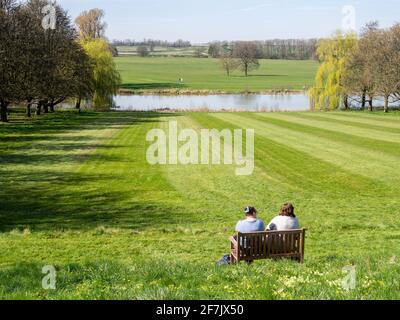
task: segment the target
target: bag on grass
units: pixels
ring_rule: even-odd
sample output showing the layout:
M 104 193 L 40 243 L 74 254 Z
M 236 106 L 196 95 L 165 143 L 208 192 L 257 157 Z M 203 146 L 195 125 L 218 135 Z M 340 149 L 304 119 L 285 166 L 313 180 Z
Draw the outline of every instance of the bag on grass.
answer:
M 230 255 L 224 255 L 216 264 L 218 267 L 226 265 L 230 265 Z

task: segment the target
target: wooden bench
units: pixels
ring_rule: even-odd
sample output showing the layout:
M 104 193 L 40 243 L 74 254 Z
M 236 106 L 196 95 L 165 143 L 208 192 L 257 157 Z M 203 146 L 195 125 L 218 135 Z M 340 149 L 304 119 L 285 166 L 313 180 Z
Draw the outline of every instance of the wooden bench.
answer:
M 294 259 L 302 263 L 304 262 L 305 229 L 298 229 L 300 230 L 282 231 L 272 231 L 249 233 L 238 233 L 235 237 L 231 237 L 231 263 L 235 264 L 244 261 L 250 262 L 255 260 L 268 259 L 276 259 L 287 258 Z

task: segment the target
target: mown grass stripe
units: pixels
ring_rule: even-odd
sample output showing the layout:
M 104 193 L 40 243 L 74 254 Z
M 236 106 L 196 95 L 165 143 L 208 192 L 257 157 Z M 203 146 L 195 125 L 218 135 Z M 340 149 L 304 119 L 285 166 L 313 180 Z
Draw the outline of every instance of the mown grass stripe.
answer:
M 248 203 L 256 202 L 269 188 L 266 182 L 270 181 L 272 186 L 270 179 L 258 170 L 256 174 L 251 177 L 237 177 L 235 174 L 236 165 L 189 165 L 167 166 L 163 168 L 170 180 L 190 201 L 188 201 L 188 208 L 192 205 L 202 208 L 203 213 L 197 209 L 198 212 L 204 216 L 204 210 L 212 210 L 216 218 L 223 220 L 229 218 L 228 212 L 236 213 L 237 211 L 240 215 L 240 209 Z M 232 127 L 232 124 L 228 127 L 224 123 L 205 114 L 197 113 L 179 119 L 179 126 L 182 128 L 190 128 L 195 129 L 198 133 L 201 128 L 220 129 Z M 256 176 L 262 175 L 264 180 L 262 184 L 254 184 L 254 178 Z M 265 187 L 261 192 L 261 186 Z M 261 206 L 261 201 L 258 202 Z
M 392 126 L 396 128 L 400 127 L 400 117 L 398 113 L 399 112 L 386 114 L 382 112 L 365 113 L 363 112 L 331 112 L 333 113 L 328 113 L 328 117 L 329 116 L 351 119 L 352 121 L 367 122 L 373 122 L 378 123 L 383 126 Z
M 338 132 L 344 134 L 362 138 L 374 139 L 372 140 L 378 142 L 400 143 L 400 133 L 393 133 L 382 130 L 378 131 L 371 129 L 367 129 L 355 127 L 354 126 L 326 121 L 321 121 L 315 118 L 309 118 L 305 116 L 299 115 L 293 115 L 289 113 L 282 114 L 272 113 L 268 114 L 268 118 L 280 120 L 292 123 L 319 129 L 325 130 L 336 133 Z
M 280 181 L 285 183 L 286 186 L 290 185 L 295 190 L 308 190 L 312 193 L 324 192 L 343 193 L 348 193 L 349 191 L 356 192 L 363 191 L 361 192 L 372 193 L 376 192 L 375 188 L 380 188 L 384 187 L 374 180 L 360 175 L 356 175 L 346 169 L 318 158 L 313 155 L 303 152 L 283 143 L 275 141 L 262 134 L 257 134 L 256 144 L 257 148 L 256 156 L 257 166 L 261 167 L 267 172 L 278 175 Z M 241 127 L 246 129 L 245 121 L 242 121 Z M 217 116 L 221 120 L 220 115 Z M 314 179 L 318 177 L 321 179 Z
M 345 126 L 355 129 L 358 128 L 362 129 L 359 134 L 372 137 L 378 133 L 383 134 L 388 134 L 392 137 L 397 137 L 397 140 L 400 141 L 400 127 L 399 128 L 387 126 L 383 123 L 379 123 L 371 122 L 367 123 L 363 122 L 355 121 L 348 119 L 339 118 L 335 117 L 330 114 L 310 113 L 288 113 L 284 115 L 307 120 L 313 120 L 323 122 L 333 128 L 336 128 L 336 125 Z M 398 136 L 392 134 L 399 134 Z
M 347 119 L 342 117 L 338 117 L 333 113 L 326 114 L 320 113 L 311 112 L 305 113 L 299 113 L 293 112 L 293 116 L 305 117 L 311 119 L 317 119 L 321 121 L 325 121 L 327 122 L 343 124 L 351 126 L 360 128 L 376 130 L 382 132 L 382 131 L 394 133 L 400 133 L 400 126 L 396 126 L 395 124 L 379 121 L 361 120 L 357 118 L 349 118 Z
M 254 117 L 277 126 L 295 131 L 313 135 L 330 140 L 342 143 L 365 147 L 369 150 L 375 151 L 380 153 L 384 153 L 398 157 L 400 156 L 400 142 L 385 141 L 359 136 L 352 134 L 339 131 L 324 129 L 319 126 L 314 126 L 311 124 L 303 124 L 307 121 L 296 122 L 288 121 L 287 119 L 283 120 L 285 116 L 278 115 L 276 118 L 273 114 L 251 114 L 250 117 Z
M 397 165 L 398 161 L 398 157 L 369 150 L 363 146 L 357 146 L 333 140 L 320 137 L 315 134 L 306 133 L 273 124 L 264 120 L 264 114 L 257 115 L 252 113 L 242 113 L 240 114 L 223 114 L 224 119 L 235 124 L 241 124 L 245 123 L 247 128 L 254 128 L 257 133 L 270 139 L 289 146 L 297 150 L 305 152 L 325 161 L 336 164 L 356 174 L 360 174 L 366 177 L 370 177 L 377 180 L 384 181 L 392 188 L 394 183 L 400 179 L 400 174 L 392 171 L 392 167 Z M 380 165 L 381 161 L 386 164 L 384 166 Z M 220 117 L 220 114 L 215 114 L 216 117 Z

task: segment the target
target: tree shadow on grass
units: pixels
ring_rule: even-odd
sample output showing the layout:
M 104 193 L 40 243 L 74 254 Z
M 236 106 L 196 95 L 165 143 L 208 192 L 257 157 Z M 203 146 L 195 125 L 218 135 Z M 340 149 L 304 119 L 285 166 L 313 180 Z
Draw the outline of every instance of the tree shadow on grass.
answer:
M 246 77 L 245 75 L 233 75 L 230 77 L 243 78 L 249 78 L 260 77 L 264 78 L 275 77 L 287 77 L 290 75 L 274 74 L 250 74 Z
M 249 74 L 248 77 L 286 77 L 289 75 L 277 74 Z
M 125 83 L 120 87 L 121 89 L 130 90 L 142 90 L 171 89 L 182 89 L 187 87 L 186 85 L 178 83 Z
M 48 170 L 34 173 L 30 172 L 19 172 L 13 173 L 2 172 L 2 178 L 13 181 L 13 183 L 8 185 L 1 191 L 2 205 L 0 209 L 0 230 L 4 232 L 20 227 L 29 227 L 36 230 L 51 229 L 56 229 L 67 225 L 72 228 L 77 227 L 76 223 L 73 222 L 78 214 L 82 214 L 82 222 L 86 221 L 88 216 L 84 214 L 88 209 L 83 206 L 85 199 L 91 198 L 91 193 L 76 192 L 70 189 L 69 186 L 82 184 L 99 181 L 96 175 L 90 176 L 81 174 L 62 172 L 58 172 L 54 170 Z
M 123 229 L 141 229 L 157 225 L 165 225 L 176 222 L 176 219 L 180 219 L 184 213 L 177 208 L 155 203 L 146 203 L 146 190 L 137 187 L 134 194 L 127 194 L 122 190 L 108 190 L 106 185 L 116 178 L 113 174 L 88 174 L 51 171 L 20 176 L 4 189 L 0 193 L 2 204 L 0 208 L 0 232 L 7 232 L 17 228 L 29 228 L 33 231 L 80 230 L 87 230 L 98 226 L 117 227 Z M 131 198 L 131 197 L 144 199 L 140 201 Z M 8 178 L 13 178 L 10 174 Z
M 147 112 L 140 113 L 132 112 L 86 113 L 79 114 L 59 112 L 40 119 L 37 121 L 25 123 L 18 122 L 5 125 L 0 127 L 0 163 L 11 164 L 21 164 L 48 163 L 48 164 L 64 162 L 81 162 L 82 158 L 73 154 L 73 152 L 80 151 L 85 151 L 89 153 L 99 148 L 108 149 L 122 148 L 122 145 L 106 145 L 111 137 L 94 137 L 89 135 L 62 135 L 65 133 L 70 133 L 94 130 L 116 129 L 128 126 L 137 125 L 145 123 L 157 123 L 161 121 L 160 117 L 178 116 L 179 114 Z M 109 156 L 102 155 L 103 161 L 111 161 L 116 160 Z
M 164 117 L 181 115 L 176 113 L 136 112 L 112 112 L 102 114 L 90 115 L 77 116 L 59 121 L 64 116 L 55 114 L 28 125 L 16 123 L 1 127 L 0 138 L 0 232 L 7 232 L 17 228 L 27 227 L 37 231 L 49 231 L 61 229 L 72 229 L 85 230 L 101 225 L 112 227 L 140 229 L 157 224 L 173 223 L 184 214 L 177 208 L 168 206 L 162 203 L 146 203 L 148 188 L 142 184 L 131 186 L 123 172 L 113 172 L 113 162 L 127 162 L 117 149 L 127 147 L 126 145 L 109 143 L 112 138 L 85 135 L 78 137 L 62 136 L 62 134 L 82 130 L 96 130 L 107 129 L 111 126 L 120 127 L 165 121 Z M 77 169 L 86 161 L 95 168 L 85 173 Z M 97 171 L 96 163 L 106 168 L 110 163 L 110 171 L 101 170 Z M 32 153 L 32 143 L 35 151 L 40 149 L 40 154 Z M 68 165 L 60 170 L 59 163 Z M 87 150 L 87 154 L 73 152 Z M 119 189 L 118 180 L 123 182 Z M 102 152 L 94 152 L 97 147 Z M 94 146 L 90 145 L 95 140 Z M 56 133 L 61 135 L 54 137 Z
M 70 132 L 88 130 L 100 130 L 114 128 L 120 128 L 129 125 L 137 125 L 145 123 L 154 123 L 161 122 L 160 118 L 180 116 L 182 114 L 174 113 L 142 112 L 117 111 L 113 112 L 84 112 L 80 113 L 70 112 L 58 112 L 42 116 L 36 120 L 23 122 L 19 121 L 14 122 L 14 118 L 10 118 L 10 123 L 0 125 L 0 148 L 2 142 L 18 141 L 23 142 L 49 140 L 54 140 L 63 139 L 63 137 L 53 135 L 62 133 L 66 131 Z M 74 138 L 68 137 L 65 139 L 69 140 Z

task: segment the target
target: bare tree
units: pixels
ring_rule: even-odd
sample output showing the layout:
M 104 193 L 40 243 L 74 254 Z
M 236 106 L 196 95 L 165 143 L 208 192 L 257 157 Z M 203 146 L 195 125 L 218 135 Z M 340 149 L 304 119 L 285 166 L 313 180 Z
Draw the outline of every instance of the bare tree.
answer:
M 373 97 L 378 96 L 384 98 L 384 111 L 388 113 L 390 102 L 400 101 L 400 24 L 395 25 L 389 29 L 379 29 L 377 23 L 370 23 L 364 30 L 358 44 L 353 52 L 349 56 L 348 61 L 343 79 L 343 84 L 347 94 L 353 97 L 360 97 L 362 108 L 366 103 L 366 97 L 369 96 L 369 108 L 372 112 L 373 104 Z
M 392 56 L 393 54 L 392 61 L 392 78 L 394 82 L 394 92 L 392 93 L 392 97 L 394 101 L 400 101 L 400 23 L 396 23 L 390 30 L 391 34 L 391 38 Z
M 148 48 L 145 46 L 139 46 L 137 49 L 137 54 L 141 57 L 145 57 L 149 56 L 150 52 Z
M 233 57 L 230 53 L 224 53 L 226 54 L 222 54 L 219 59 L 220 61 L 221 68 L 224 69 L 228 77 L 229 77 L 232 71 L 238 68 L 239 64 L 239 61 Z
M 102 21 L 105 15 L 104 11 L 100 9 L 95 8 L 88 11 L 83 12 L 76 18 L 75 22 L 78 27 L 81 38 L 86 40 L 89 39 L 93 39 L 100 38 L 104 37 L 106 27 L 106 23 Z
M 399 91 L 400 86 L 399 79 L 400 81 L 398 68 L 399 60 L 399 47 L 400 41 L 395 35 L 395 26 L 389 30 L 377 30 L 374 37 L 376 49 L 371 52 L 372 69 L 372 73 L 374 76 L 377 93 L 384 98 L 384 112 L 389 112 L 389 107 L 390 97 L 395 93 Z
M 200 58 L 202 58 L 204 55 L 204 48 L 200 47 L 196 47 L 194 51 L 194 53 L 195 57 Z
M 346 63 L 346 70 L 342 80 L 343 87 L 346 94 L 356 100 L 361 104 L 361 109 L 365 109 L 367 101 L 371 112 L 373 109 L 373 102 L 376 92 L 376 87 L 374 71 L 373 67 L 374 63 L 374 52 L 381 49 L 377 45 L 378 43 L 376 37 L 379 36 L 376 32 L 378 29 L 378 25 L 375 21 L 366 25 L 361 33 L 361 37 L 355 49 L 348 55 Z
M 214 42 L 210 43 L 208 51 L 209 56 L 213 58 L 217 58 L 221 56 L 222 49 L 221 44 L 220 42 Z
M 259 68 L 258 53 L 258 48 L 256 42 L 236 42 L 233 48 L 233 57 L 237 58 L 240 62 L 240 66 L 246 77 L 248 76 L 249 71 Z

